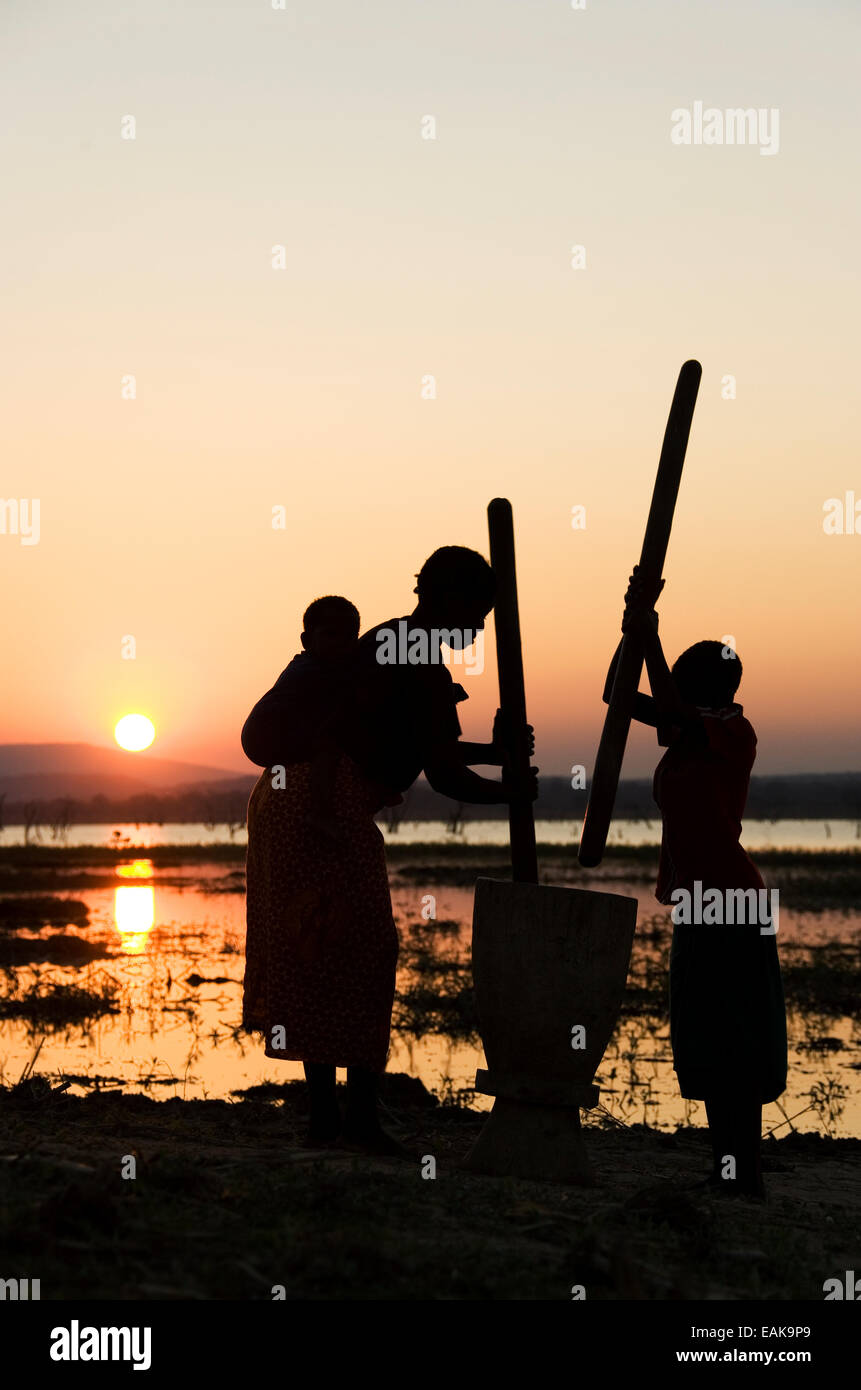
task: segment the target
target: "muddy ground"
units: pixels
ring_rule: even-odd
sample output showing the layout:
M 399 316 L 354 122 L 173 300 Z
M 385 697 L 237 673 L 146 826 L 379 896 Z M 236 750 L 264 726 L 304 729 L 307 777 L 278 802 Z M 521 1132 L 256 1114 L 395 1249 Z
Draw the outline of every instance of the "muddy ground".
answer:
M 592 1188 L 485 1177 L 460 1170 L 461 1163 L 483 1121 L 469 1108 L 439 1105 L 410 1077 L 386 1077 L 386 1121 L 415 1155 L 411 1158 L 372 1158 L 342 1147 L 321 1151 L 304 1148 L 305 1100 L 302 1083 L 260 1088 L 234 1102 L 161 1100 L 113 1091 L 73 1097 L 37 1077 L 0 1093 L 0 1241 L 4 1262 L 21 1277 L 40 1278 L 42 1299 L 270 1300 L 278 1284 L 292 1300 L 570 1300 L 575 1284 L 592 1300 L 792 1299 L 822 1301 L 824 1280 L 861 1267 L 857 1238 L 861 1223 L 861 1141 L 796 1134 L 765 1141 L 767 1203 L 707 1195 L 693 1186 L 709 1168 L 706 1133 L 688 1128 L 669 1134 L 637 1127 L 588 1125 L 585 1136 L 598 1179 Z M 436 1178 L 423 1178 L 427 1155 L 436 1160 Z M 132 1156 L 137 1176 L 122 1177 Z

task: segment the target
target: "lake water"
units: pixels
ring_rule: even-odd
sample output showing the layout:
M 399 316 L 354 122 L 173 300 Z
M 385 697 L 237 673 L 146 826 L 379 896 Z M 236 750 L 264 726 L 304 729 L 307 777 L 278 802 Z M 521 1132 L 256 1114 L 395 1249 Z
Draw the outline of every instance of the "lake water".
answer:
M 241 870 L 222 864 L 159 868 L 143 859 L 97 872 L 93 886 L 64 885 L 65 870 L 55 873 L 49 890 L 86 903 L 87 923 L 0 932 L 0 944 L 15 940 L 15 968 L 4 967 L 5 993 L 59 984 L 114 989 L 116 1010 L 85 1025 L 50 1029 L 13 1018 L 0 1019 L 0 1066 L 5 1082 L 16 1081 L 41 1042 L 37 1071 L 96 1079 L 160 1097 L 222 1097 L 256 1084 L 302 1077 L 301 1064 L 265 1058 L 259 1040 L 239 1032 L 245 923 Z M 858 1134 L 861 1121 L 859 1094 L 861 1039 L 850 1018 L 794 1009 L 789 1018 L 792 1059 L 790 1085 L 780 1104 L 766 1107 L 766 1129 L 798 1114 L 797 1129 L 822 1130 L 825 1115 L 832 1134 Z M 407 882 L 392 874 L 393 906 L 402 944 L 398 989 L 409 1000 L 411 986 L 468 989 L 472 889 L 445 885 L 443 873 L 428 866 L 426 880 Z M 703 1106 L 680 1100 L 672 1067 L 666 1017 L 623 1013 L 597 1076 L 604 1108 L 622 1124 L 646 1121 L 660 1128 L 683 1121 L 704 1123 Z M 402 1003 L 397 1006 L 389 1070 L 413 1074 L 440 1097 L 471 1088 L 476 1068 L 485 1065 L 479 1039 L 449 1035 Z M 655 903 L 650 882 L 613 880 L 613 890 L 638 898 L 640 916 L 629 980 L 664 990 L 669 937 L 667 914 Z M 835 943 L 856 943 L 861 935 L 861 914 L 857 910 L 803 913 L 781 908 L 780 947 L 785 962 Z M 103 954 L 81 965 L 65 964 L 59 937 L 82 940 Z M 421 904 L 429 892 L 436 900 L 436 920 L 424 921 Z M 470 1102 L 486 1108 L 487 1098 L 466 1096 Z
M 246 844 L 246 832 L 243 826 L 232 835 L 223 824 L 214 826 L 197 823 L 134 824 L 112 823 L 73 826 L 64 837 L 56 840 L 46 828 L 37 839 L 31 831 L 31 843 L 47 845 L 151 848 L 162 846 L 221 845 L 227 843 Z M 769 821 L 755 820 L 745 821 L 743 842 L 750 851 L 766 848 L 785 849 L 861 849 L 861 822 L 843 819 L 821 820 L 786 819 Z M 402 844 L 500 846 L 508 844 L 508 823 L 502 819 L 493 821 L 467 820 L 456 832 L 444 821 L 403 821 L 390 829 L 383 821 L 380 827 L 387 842 Z M 662 822 L 657 819 L 612 822 L 607 844 L 623 847 L 660 844 Z M 539 843 L 577 846 L 581 829 L 580 820 L 536 820 L 536 833 Z M 25 843 L 23 827 L 10 826 L 0 833 L 0 845 L 19 845 Z

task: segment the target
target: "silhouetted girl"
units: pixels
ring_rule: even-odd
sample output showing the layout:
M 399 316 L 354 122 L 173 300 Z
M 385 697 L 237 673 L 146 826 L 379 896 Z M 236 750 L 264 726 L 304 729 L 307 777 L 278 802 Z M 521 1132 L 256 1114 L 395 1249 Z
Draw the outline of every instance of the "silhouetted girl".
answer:
M 774 923 L 750 920 L 750 905 L 743 925 L 729 924 L 730 912 L 722 906 L 724 924 L 709 924 L 709 913 L 684 925 L 680 904 L 692 904 L 716 888 L 724 905 L 731 890 L 755 890 L 759 908 L 765 899 L 763 879 L 740 844 L 741 825 L 756 748 L 756 734 L 734 698 L 741 678 L 741 662 L 730 647 L 716 641 L 700 642 L 682 653 L 670 672 L 662 651 L 653 605 L 664 584 L 646 593 L 636 568 L 627 593 L 623 630 L 642 641 L 652 696 L 637 695 L 634 718 L 658 728 L 659 742 L 667 749 L 654 774 L 654 796 L 663 816 L 663 834 L 656 896 L 664 904 L 675 904 L 670 970 L 670 1010 L 673 1057 L 682 1096 L 705 1101 L 714 1158 L 711 1184 L 721 1191 L 763 1196 L 760 1155 L 761 1105 L 776 1100 L 785 1089 L 787 1068 L 785 1011 Z M 740 894 L 731 896 L 736 923 Z

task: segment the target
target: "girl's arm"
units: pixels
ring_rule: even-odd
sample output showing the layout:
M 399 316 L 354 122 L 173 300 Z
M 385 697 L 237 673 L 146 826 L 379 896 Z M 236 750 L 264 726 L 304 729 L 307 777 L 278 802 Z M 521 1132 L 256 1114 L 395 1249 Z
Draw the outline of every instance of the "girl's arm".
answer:
M 664 586 L 664 580 L 645 583 L 640 573 L 639 566 L 635 566 L 625 596 L 625 611 L 622 626 L 623 633 L 630 633 L 641 642 L 653 698 L 654 724 L 660 729 L 670 725 L 682 727 L 699 721 L 698 711 L 685 703 L 681 698 L 664 655 L 658 632 L 658 616 L 653 608 Z
M 635 695 L 632 712 L 632 717 L 638 721 L 651 727 L 657 727 L 658 723 L 657 711 L 653 697 L 639 692 Z M 609 704 L 621 651 L 622 643 L 621 640 L 611 660 L 602 697 L 604 704 Z
M 685 703 L 680 696 L 665 658 L 657 628 L 657 616 L 641 608 L 630 611 L 625 628 L 642 642 L 646 666 L 653 697 L 654 722 L 656 726 L 670 724 L 682 726 L 697 718 L 697 712 Z

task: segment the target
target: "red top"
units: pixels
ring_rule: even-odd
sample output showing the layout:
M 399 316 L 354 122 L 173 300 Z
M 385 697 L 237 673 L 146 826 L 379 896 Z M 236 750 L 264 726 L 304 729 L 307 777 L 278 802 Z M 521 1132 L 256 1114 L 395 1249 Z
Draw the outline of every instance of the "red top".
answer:
M 702 882 L 703 889 L 764 888 L 763 880 L 739 843 L 751 771 L 756 756 L 756 735 L 739 704 L 721 710 L 700 709 L 698 721 L 685 731 L 674 727 L 667 749 L 654 774 L 653 795 L 663 815 L 663 833 L 656 896 L 663 904 L 671 902 L 670 894 L 681 887 L 692 893 L 695 880 Z

